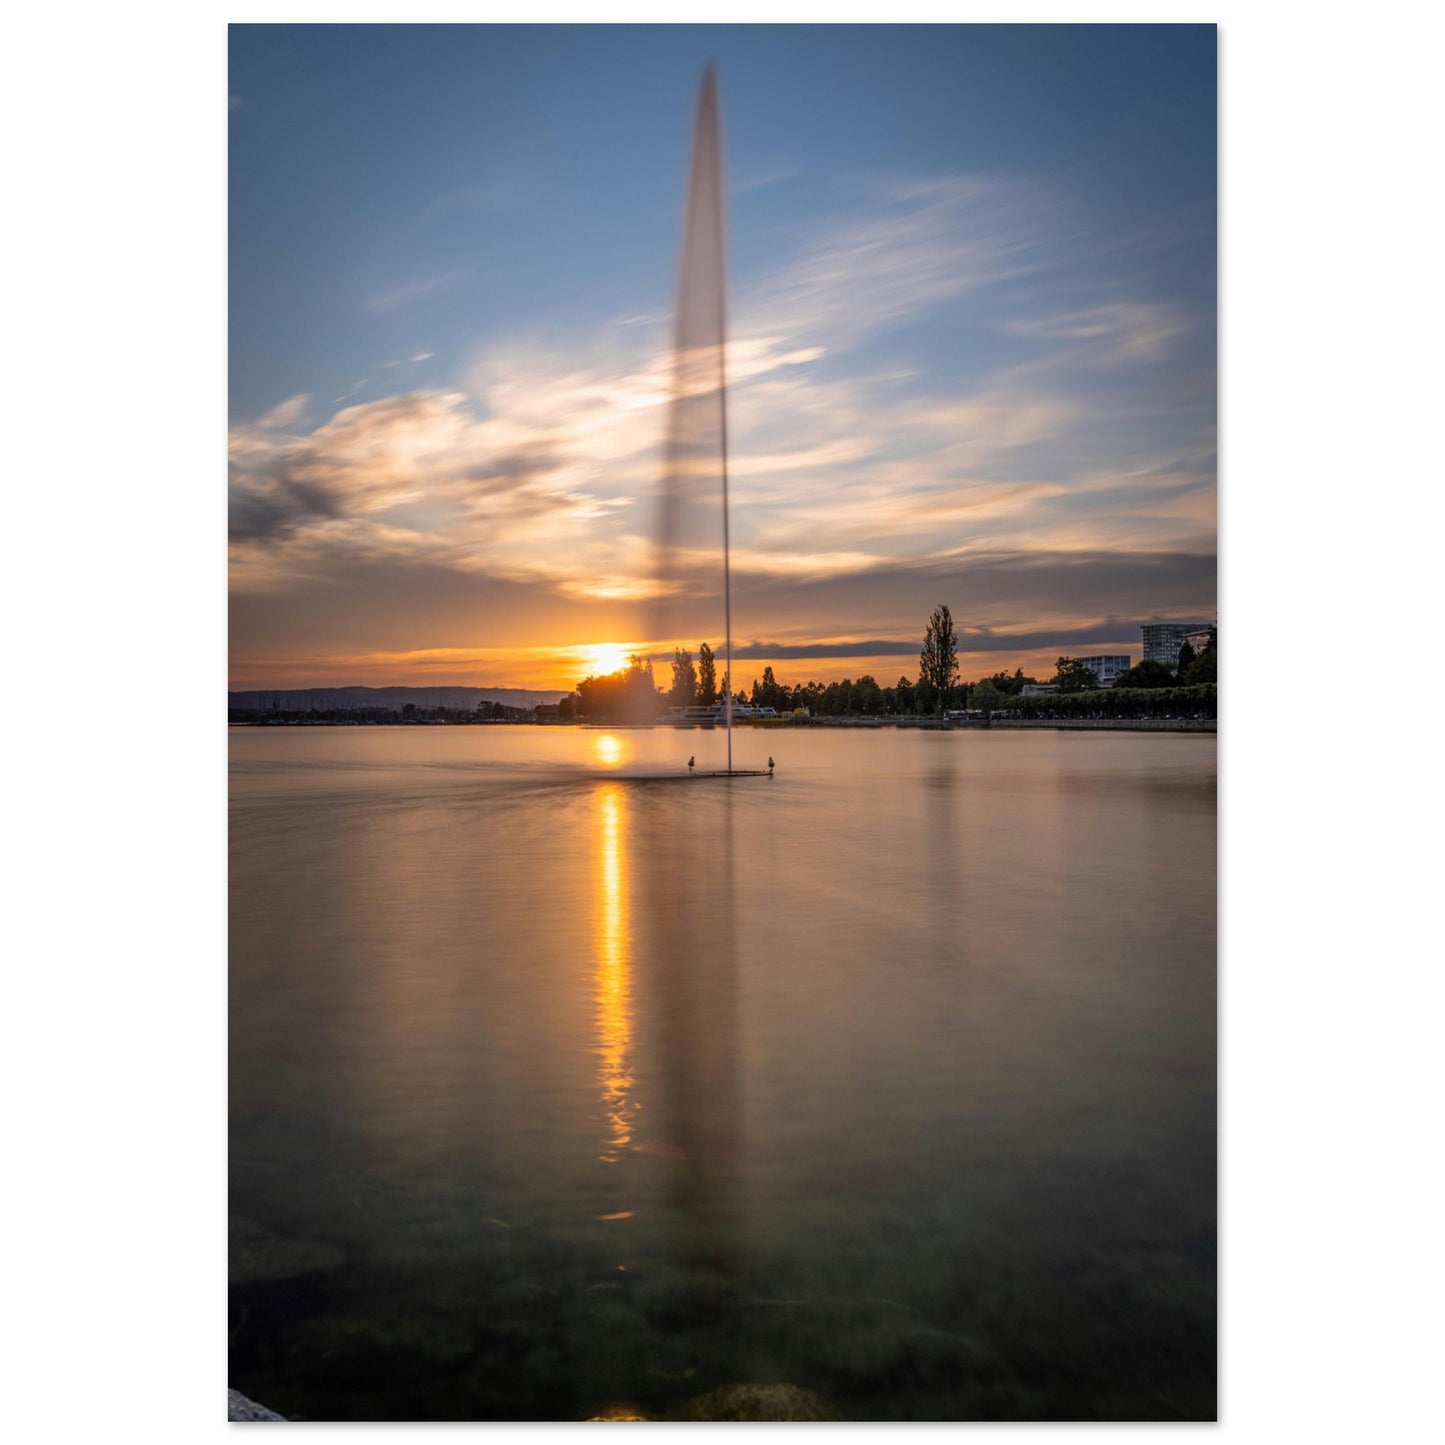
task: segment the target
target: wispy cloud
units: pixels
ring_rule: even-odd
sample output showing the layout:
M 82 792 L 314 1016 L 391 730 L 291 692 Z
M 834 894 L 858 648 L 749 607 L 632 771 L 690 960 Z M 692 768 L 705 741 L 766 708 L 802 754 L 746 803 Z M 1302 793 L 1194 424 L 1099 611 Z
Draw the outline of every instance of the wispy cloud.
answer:
M 469 273 L 463 268 L 430 277 L 414 280 L 387 292 L 371 295 L 366 302 L 367 309 L 378 314 L 383 314 L 425 298 L 440 294 L 449 289 Z
M 1213 457 L 1206 436 L 1193 451 L 1164 450 L 1118 424 L 1103 428 L 1082 380 L 1092 368 L 1158 364 L 1194 322 L 1167 306 L 1130 297 L 1009 317 L 1014 282 L 1045 295 L 1058 233 L 1073 221 L 1038 188 L 981 177 L 951 177 L 875 188 L 875 206 L 807 236 L 775 271 L 740 287 L 729 359 L 735 569 L 764 601 L 802 618 L 806 606 L 873 628 L 932 595 L 942 577 L 986 579 L 995 600 L 977 623 L 1018 638 L 1037 630 L 1046 597 L 1106 618 L 1119 595 L 1142 596 L 1154 574 L 1119 559 L 1157 557 L 1196 586 L 1213 551 Z M 664 315 L 625 316 L 588 334 L 492 343 L 472 360 L 461 387 L 421 390 L 345 408 L 302 436 L 309 397 L 292 397 L 232 435 L 234 577 L 238 591 L 278 590 L 335 571 L 410 565 L 526 586 L 553 598 L 612 604 L 645 598 L 651 589 L 654 507 L 673 370 Z M 992 287 L 999 293 L 986 324 L 1037 345 L 1035 361 L 998 368 L 966 384 L 937 381 L 895 345 L 885 361 L 869 343 Z M 465 273 L 451 271 L 369 301 L 378 312 L 442 291 Z M 714 591 L 715 556 L 698 552 L 694 603 Z M 425 351 L 379 364 L 389 372 L 432 359 Z M 1144 417 L 1159 408 L 1154 394 L 1139 403 Z M 1070 615 L 1058 604 L 1055 633 Z
M 730 179 L 728 190 L 734 196 L 750 193 L 784 183 L 797 177 L 800 173 L 797 165 L 785 162 L 759 165 Z
M 1005 322 L 1002 329 L 1014 335 L 1079 343 L 1069 354 L 1071 358 L 1108 366 L 1157 362 L 1168 353 L 1170 341 L 1191 329 L 1192 322 L 1170 307 L 1157 303 L 1123 301 L 1037 318 L 1023 318 Z
M 1045 264 L 1044 245 L 1058 207 L 1033 187 L 982 176 L 935 178 L 875 186 L 864 211 L 820 230 L 782 271 L 739 295 L 739 334 L 755 329 L 780 330 L 801 340 L 826 335 L 834 348 L 848 346 L 980 288 L 1025 275 Z
M 310 397 L 306 394 L 299 394 L 280 403 L 259 419 L 255 424 L 256 428 L 261 431 L 281 430 L 292 426 L 303 417 L 310 402 Z

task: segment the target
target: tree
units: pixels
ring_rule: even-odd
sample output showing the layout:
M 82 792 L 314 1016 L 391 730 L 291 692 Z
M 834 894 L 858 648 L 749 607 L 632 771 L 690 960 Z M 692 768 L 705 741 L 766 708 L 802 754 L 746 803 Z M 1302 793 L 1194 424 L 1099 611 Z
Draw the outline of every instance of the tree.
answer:
M 854 685 L 852 702 L 854 711 L 865 716 L 873 716 L 884 712 L 884 699 L 883 690 L 873 677 L 865 674 Z
M 1148 689 L 1169 687 L 1174 685 L 1174 679 L 1169 669 L 1163 664 L 1153 660 L 1145 659 L 1117 677 L 1114 685 L 1115 689 Z
M 1193 686 L 1217 683 L 1217 629 L 1211 628 L 1209 632 L 1209 640 L 1201 652 L 1186 664 L 1181 650 L 1181 662 L 1179 680 L 1181 685 Z
M 1180 649 L 1177 666 L 1177 674 L 1182 681 L 1185 672 L 1194 661 L 1196 656 L 1195 652 L 1191 644 L 1186 639 L 1182 644 Z
M 1025 685 L 1037 685 L 1039 680 L 1031 676 L 1025 676 L 1020 668 L 1016 668 L 1013 674 L 1009 674 L 1006 670 L 995 673 L 988 679 L 999 691 L 1008 696 L 1018 696 Z
M 651 664 L 634 655 L 630 660 L 628 668 L 600 677 L 590 677 L 578 684 L 579 710 L 588 719 L 614 722 L 624 721 L 639 722 L 655 721 L 660 712 L 664 700 L 656 688 Z
M 999 687 L 993 679 L 986 678 L 973 685 L 971 697 L 971 707 L 988 712 L 1001 711 L 1006 704 L 1009 694 Z
M 775 679 L 771 666 L 766 666 L 761 682 L 753 680 L 751 700 L 754 706 L 771 707 L 782 711 L 786 706 L 787 700 L 785 690 Z
M 938 705 L 946 707 L 950 691 L 956 682 L 958 674 L 956 636 L 949 608 L 941 603 L 933 612 L 928 624 L 920 660 L 919 691 L 927 685 L 938 700 Z
M 668 695 L 668 701 L 671 706 L 684 708 L 692 705 L 697 691 L 697 670 L 694 664 L 691 653 L 680 648 L 675 648 L 673 663 L 672 683 Z
M 814 681 L 795 687 L 792 693 L 791 704 L 794 709 L 804 708 L 812 715 L 821 712 L 824 689 L 822 685 Z
M 718 701 L 719 693 L 714 653 L 707 643 L 703 642 L 699 648 L 698 677 L 695 698 L 697 704 L 703 706 L 712 706 Z
M 1059 694 L 1098 690 L 1099 680 L 1096 673 L 1085 667 L 1074 659 L 1062 656 L 1057 659 L 1055 676 L 1053 682 Z

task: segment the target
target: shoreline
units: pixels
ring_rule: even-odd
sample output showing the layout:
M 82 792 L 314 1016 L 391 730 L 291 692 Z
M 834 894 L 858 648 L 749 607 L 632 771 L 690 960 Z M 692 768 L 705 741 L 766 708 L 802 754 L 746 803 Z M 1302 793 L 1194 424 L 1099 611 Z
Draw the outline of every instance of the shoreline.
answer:
M 930 719 L 815 718 L 801 719 L 781 718 L 762 720 L 739 720 L 733 729 L 845 728 L 854 730 L 987 731 L 998 729 L 1009 731 L 1034 730 L 1158 732 L 1218 734 L 1218 719 L 1100 718 L 997 718 L 986 721 L 950 721 Z M 627 730 L 724 731 L 713 723 L 593 723 L 464 721 L 382 722 L 298 720 L 284 723 L 228 721 L 229 729 L 348 728 L 526 727 L 551 729 L 566 728 L 611 731 Z

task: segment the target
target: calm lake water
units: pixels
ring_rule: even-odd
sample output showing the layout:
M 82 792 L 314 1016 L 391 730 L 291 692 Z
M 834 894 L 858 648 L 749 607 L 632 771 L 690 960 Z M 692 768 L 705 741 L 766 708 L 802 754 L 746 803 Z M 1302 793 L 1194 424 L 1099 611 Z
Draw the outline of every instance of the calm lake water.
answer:
M 663 1418 L 734 1382 L 784 1382 L 817 1393 L 844 1419 L 1213 1419 L 1215 1411 L 1216 1071 L 1216 740 L 1206 735 L 739 729 L 735 765 L 778 763 L 776 777 L 726 781 L 647 778 L 723 763 L 724 734 L 702 731 L 399 727 L 231 730 L 230 1010 L 231 1384 L 294 1419 L 585 1419 L 619 1406 Z

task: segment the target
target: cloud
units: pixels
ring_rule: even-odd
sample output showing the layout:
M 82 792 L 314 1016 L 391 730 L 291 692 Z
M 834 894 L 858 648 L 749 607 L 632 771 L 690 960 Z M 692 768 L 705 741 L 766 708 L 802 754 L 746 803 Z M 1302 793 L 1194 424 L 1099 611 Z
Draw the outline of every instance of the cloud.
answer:
M 257 425 L 236 428 L 231 435 L 233 568 L 238 586 L 282 585 L 289 574 L 322 565 L 372 562 L 387 558 L 424 561 L 462 571 L 579 584 L 574 570 L 580 554 L 599 572 L 626 575 L 641 564 L 635 547 L 588 548 L 596 520 L 625 505 L 571 488 L 547 432 L 502 418 L 485 419 L 462 393 L 423 390 L 344 409 L 307 436 L 295 436 Z
M 833 349 L 852 347 L 870 336 L 929 313 L 931 309 L 976 290 L 1029 274 L 1047 264 L 1046 244 L 1058 208 L 1033 187 L 988 176 L 955 176 L 871 186 L 866 211 L 819 229 L 779 273 L 738 295 L 738 334 L 764 329 L 807 339 L 824 336 Z
M 733 196 L 745 194 L 777 185 L 795 178 L 801 173 L 796 164 L 783 162 L 758 166 L 730 180 L 728 191 Z
M 468 274 L 467 269 L 461 268 L 431 277 L 409 282 L 391 291 L 371 296 L 366 301 L 367 309 L 375 313 L 382 314 L 424 298 L 437 295 L 447 290 Z
M 1029 631 L 994 631 L 990 629 L 956 628 L 957 647 L 961 652 L 1021 654 L 1037 650 L 1081 645 L 1090 646 L 1138 633 L 1138 621 L 1110 617 L 1086 624 Z M 846 658 L 917 657 L 921 650 L 921 637 L 905 639 L 870 639 L 824 642 L 733 642 L 733 660 L 796 660 Z
M 1168 355 L 1170 341 L 1191 329 L 1193 323 L 1160 303 L 1116 302 L 1041 318 L 1016 319 L 1004 323 L 1002 329 L 1011 334 L 1047 340 L 1062 340 L 1080 343 L 1067 355 L 1099 365 L 1116 366 L 1156 362 Z
M 1001 651 L 1044 633 L 1062 647 L 1079 618 L 1212 603 L 1214 468 L 1210 404 L 1169 393 L 1172 343 L 1196 323 L 1169 307 L 1130 298 L 1089 306 L 1055 304 L 1021 317 L 1017 282 L 1047 298 L 1060 238 L 1075 222 L 1039 188 L 982 176 L 871 185 L 869 208 L 809 233 L 772 273 L 739 288 L 728 360 L 735 612 L 755 636 L 777 635 L 779 617 L 812 630 L 791 646 L 844 646 L 839 636 L 885 637 L 946 596 L 972 607 L 970 648 Z M 655 594 L 653 539 L 667 409 L 675 378 L 666 314 L 626 315 L 586 333 L 494 340 L 472 358 L 459 387 L 422 389 L 343 408 L 305 434 L 296 434 L 311 398 L 294 396 L 231 435 L 233 584 L 239 596 L 339 597 L 344 586 L 380 619 L 382 575 L 528 590 L 536 616 L 632 619 L 626 636 L 654 636 L 637 605 Z M 982 334 L 993 328 L 1038 344 L 1039 356 L 957 380 L 907 355 L 907 328 L 961 301 L 993 289 L 962 312 Z M 721 536 L 682 553 L 687 589 L 674 600 L 669 626 L 680 636 L 714 634 Z M 371 299 L 377 312 L 441 291 L 465 273 L 453 272 Z M 388 372 L 432 359 L 424 350 L 380 365 Z M 893 332 L 886 357 L 871 343 Z
M 310 401 L 309 394 L 299 394 L 279 403 L 254 424 L 257 429 L 263 431 L 286 429 L 302 418 Z

